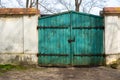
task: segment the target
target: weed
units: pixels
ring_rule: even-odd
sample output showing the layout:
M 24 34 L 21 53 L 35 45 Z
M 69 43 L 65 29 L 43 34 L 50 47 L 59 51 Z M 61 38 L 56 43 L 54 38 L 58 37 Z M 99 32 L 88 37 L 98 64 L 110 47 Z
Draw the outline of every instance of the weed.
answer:
M 17 65 L 6 64 L 4 65 L 0 65 L 0 73 L 7 72 L 5 71 L 14 70 L 12 69 L 17 70 L 24 70 L 28 68 L 23 66 Z
M 111 65 L 110 63 L 110 67 L 114 69 L 118 69 L 120 65 L 120 59 L 116 60 L 118 61 L 114 61 Z

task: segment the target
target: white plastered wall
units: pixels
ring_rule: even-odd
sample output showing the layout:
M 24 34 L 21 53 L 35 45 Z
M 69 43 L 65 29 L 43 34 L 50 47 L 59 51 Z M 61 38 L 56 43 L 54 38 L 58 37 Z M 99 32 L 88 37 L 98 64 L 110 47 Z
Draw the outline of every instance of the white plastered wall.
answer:
M 119 58 L 120 58 L 120 16 L 116 15 L 117 16 L 113 15 L 109 15 L 107 16 L 106 14 L 105 19 L 105 54 L 107 55 L 106 59 L 106 63 L 109 64 L 110 64 L 115 61 Z
M 38 19 L 38 15 L 13 15 L 15 16 L 11 15 L 12 16 L 8 15 L 10 16 L 1 16 L 0 19 L 0 64 L 9 64 L 16 63 L 14 64 L 21 62 L 31 64 L 37 64 L 37 56 L 36 56 L 38 52 L 38 34 L 37 29 Z

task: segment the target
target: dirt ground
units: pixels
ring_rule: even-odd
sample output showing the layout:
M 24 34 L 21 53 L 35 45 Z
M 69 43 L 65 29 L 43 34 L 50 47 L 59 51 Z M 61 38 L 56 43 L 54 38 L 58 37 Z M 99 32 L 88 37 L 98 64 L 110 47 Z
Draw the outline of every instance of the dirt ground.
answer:
M 8 71 L 2 74 L 0 74 L 0 80 L 120 80 L 120 70 L 108 68 L 106 67 L 99 67 L 83 68 L 77 68 L 73 67 L 63 68 L 58 68 L 54 67 L 50 68 L 44 67 L 40 67 L 38 68 L 32 68 L 25 70 L 14 70 Z

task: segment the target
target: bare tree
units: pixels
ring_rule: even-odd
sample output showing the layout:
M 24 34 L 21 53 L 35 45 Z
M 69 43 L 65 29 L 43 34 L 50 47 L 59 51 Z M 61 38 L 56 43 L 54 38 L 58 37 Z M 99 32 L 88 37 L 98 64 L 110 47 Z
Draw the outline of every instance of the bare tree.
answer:
M 19 6 L 29 8 L 33 8 L 33 7 L 38 9 L 38 8 L 44 13 L 53 13 L 51 14 L 56 13 L 63 11 L 65 11 L 74 10 L 80 12 L 91 13 L 91 11 L 93 11 L 96 7 L 99 8 L 103 8 L 104 6 L 105 1 L 109 1 L 107 0 L 24 0 L 26 1 L 22 0 L 16 0 L 19 5 Z M 1 3 L 2 0 L 0 0 L 0 7 L 5 7 L 3 6 L 9 7 L 7 6 L 10 2 L 11 5 L 11 0 L 6 1 L 6 4 L 5 2 L 3 3 L 4 2 Z M 59 6 L 59 7 L 57 6 L 58 4 Z M 120 0 L 117 0 L 119 1 L 120 1 Z
M 51 12 L 49 13 L 55 14 L 53 10 L 52 12 L 52 9 L 47 8 L 47 7 L 40 3 L 37 4 L 44 8 L 44 13 Z
M 5 6 L 3 6 L 1 0 L 0 1 L 0 8 L 5 8 Z
M 69 8 L 70 4 L 64 0 L 57 0 L 57 2 L 61 4 L 69 11 L 70 10 L 70 6 Z M 68 7 L 68 5 L 69 5 L 69 6 Z
M 36 0 L 36 7 L 38 10 L 38 1 L 40 0 Z
M 83 0 L 75 0 L 75 11 L 78 11 L 79 13 L 80 7 L 80 6 Z
M 33 7 L 34 1 L 32 0 L 26 0 L 26 8 L 32 8 Z
M 58 0 L 58 2 L 62 4 L 62 5 L 66 7 L 67 10 L 73 10 L 73 9 L 69 9 L 71 8 L 67 6 L 72 6 L 72 8 L 74 7 L 74 10 L 80 12 L 90 13 L 91 10 L 97 7 L 98 8 L 103 8 L 104 7 L 104 3 L 109 0 L 70 0 L 72 4 L 73 5 L 68 4 L 67 0 Z M 73 3 L 74 1 L 74 5 Z
M 2 7 L 1 0 L 0 1 L 0 7 Z
M 75 11 L 82 12 L 90 13 L 91 10 L 96 7 L 101 8 L 105 7 L 104 6 L 104 4 L 106 0 L 72 0 L 75 2 L 74 7 L 75 7 Z M 61 0 L 61 1 L 63 4 L 65 0 Z M 62 5 L 69 6 L 65 4 L 64 4 Z
M 26 0 L 26 8 L 31 8 L 36 6 L 37 10 L 38 8 L 38 1 L 40 0 Z
M 84 0 L 81 5 L 81 8 L 82 12 L 89 13 L 90 13 L 90 11 L 94 8 L 103 8 L 104 6 L 104 2 L 105 4 L 106 0 L 85 0 L 87 1 Z
M 73 6 L 69 3 L 67 2 L 69 1 L 63 0 L 56 0 L 63 5 L 67 10 L 71 10 L 69 6 Z M 79 11 L 78 12 L 80 11 L 80 7 L 83 0 L 74 0 L 75 4 L 74 3 L 75 7 L 75 11 Z
M 29 4 L 29 0 L 26 0 L 26 8 L 28 8 Z
M 16 7 L 20 6 L 23 7 L 24 7 L 24 4 L 22 0 L 13 0 L 19 4 L 17 5 L 18 4 L 14 4 L 13 5 L 12 0 L 5 0 L 7 1 L 3 0 L 0 0 L 0 7 L 3 8 Z
M 54 2 L 50 3 L 49 1 L 45 0 L 39 0 L 38 5 L 39 5 L 39 9 L 42 10 L 41 13 L 44 13 L 42 14 L 47 13 L 52 14 L 50 13 L 55 14 L 61 11 L 57 6 L 53 6 L 56 5 L 58 5 L 60 3 L 56 0 Z
M 41 7 L 44 8 L 44 12 L 47 13 L 47 12 L 54 13 L 54 11 L 53 11 L 47 7 L 45 7 L 49 4 L 46 4 L 47 0 L 26 0 L 26 8 L 31 8 L 36 7 L 37 9 Z
M 19 6 L 24 7 L 24 5 L 22 1 L 20 0 L 16 0 L 19 5 Z

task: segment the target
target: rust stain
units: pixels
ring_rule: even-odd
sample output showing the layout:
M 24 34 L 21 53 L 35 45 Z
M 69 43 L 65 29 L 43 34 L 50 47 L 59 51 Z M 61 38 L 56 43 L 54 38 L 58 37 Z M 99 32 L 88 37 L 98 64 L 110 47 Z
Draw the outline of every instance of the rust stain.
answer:
M 0 15 L 31 15 L 40 14 L 40 11 L 34 8 L 0 8 Z

